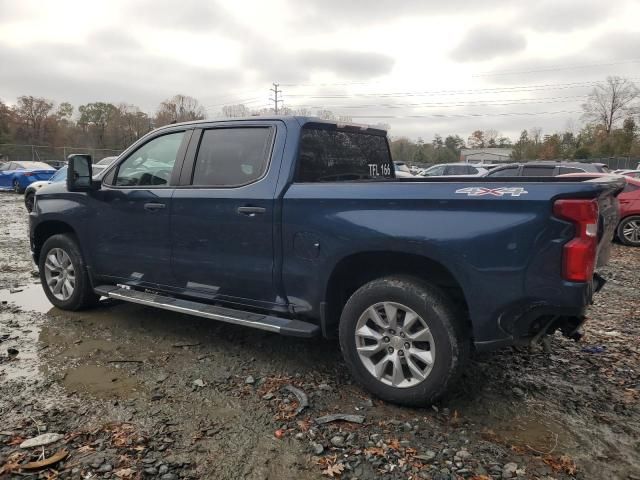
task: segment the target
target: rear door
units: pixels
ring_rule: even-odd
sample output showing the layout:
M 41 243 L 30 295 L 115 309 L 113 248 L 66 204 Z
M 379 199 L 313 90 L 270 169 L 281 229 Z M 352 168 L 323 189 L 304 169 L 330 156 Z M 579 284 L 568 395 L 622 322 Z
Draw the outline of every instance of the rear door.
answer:
M 180 183 L 174 194 L 171 222 L 172 226 L 172 269 L 178 285 L 186 295 L 269 309 L 278 309 L 285 305 L 284 296 L 279 293 L 279 280 L 275 278 L 274 225 L 277 215 L 274 197 L 286 132 L 283 122 L 255 122 L 222 123 L 194 133 Z

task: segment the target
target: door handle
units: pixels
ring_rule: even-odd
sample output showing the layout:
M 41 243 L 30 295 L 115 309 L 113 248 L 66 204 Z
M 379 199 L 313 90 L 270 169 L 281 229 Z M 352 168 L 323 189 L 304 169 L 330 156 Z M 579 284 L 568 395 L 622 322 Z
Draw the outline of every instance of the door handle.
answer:
M 254 216 L 258 214 L 264 214 L 266 211 L 266 209 L 262 207 L 248 206 L 242 206 L 237 208 L 237 213 L 240 214 L 253 217 Z
M 167 206 L 163 203 L 157 203 L 151 202 L 149 203 L 145 203 L 144 205 L 144 209 L 148 211 L 155 211 L 160 210 L 165 208 Z

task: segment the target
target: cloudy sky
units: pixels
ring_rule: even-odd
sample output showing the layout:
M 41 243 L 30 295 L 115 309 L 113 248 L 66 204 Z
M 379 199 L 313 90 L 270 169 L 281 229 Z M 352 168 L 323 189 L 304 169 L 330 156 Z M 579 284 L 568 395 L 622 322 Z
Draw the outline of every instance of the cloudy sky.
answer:
M 595 83 L 612 74 L 640 81 L 640 4 L 639 0 L 538 0 L 531 2 L 496 0 L 269 0 L 210 0 L 64 1 L 0 0 L 0 100 L 12 104 L 18 95 L 33 95 L 79 104 L 95 101 L 135 104 L 152 114 L 161 100 L 178 93 L 194 96 L 206 107 L 209 117 L 216 117 L 224 104 L 244 103 L 251 108 L 269 106 L 271 82 L 280 82 L 285 106 L 328 109 L 362 123 L 387 123 L 392 136 L 431 139 L 435 133 L 457 133 L 466 138 L 473 129 L 495 129 L 514 138 L 523 128 L 540 127 L 545 131 L 580 127 L 580 105 Z

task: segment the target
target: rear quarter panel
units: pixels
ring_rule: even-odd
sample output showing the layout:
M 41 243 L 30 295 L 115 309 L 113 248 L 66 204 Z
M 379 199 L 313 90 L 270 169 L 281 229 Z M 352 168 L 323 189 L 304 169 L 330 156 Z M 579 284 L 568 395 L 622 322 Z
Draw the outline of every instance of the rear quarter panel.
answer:
M 552 216 L 552 199 L 566 195 L 568 190 L 581 190 L 587 195 L 591 187 L 558 183 L 481 183 L 483 187 L 524 187 L 527 193 L 520 196 L 486 196 L 470 197 L 455 191 L 473 185 L 453 181 L 436 183 L 390 182 L 315 184 L 293 184 L 286 193 L 283 203 L 283 278 L 287 297 L 301 310 L 315 316 L 326 291 L 328 280 L 335 265 L 343 258 L 358 252 L 396 251 L 424 256 L 445 266 L 461 285 L 467 302 L 477 342 L 507 335 L 498 327 L 500 316 L 521 305 L 538 303 L 565 306 L 585 305 L 587 292 L 582 284 L 576 286 L 561 279 L 561 258 L 563 244 L 573 236 L 573 226 Z M 311 242 L 319 244 L 317 256 L 308 253 Z

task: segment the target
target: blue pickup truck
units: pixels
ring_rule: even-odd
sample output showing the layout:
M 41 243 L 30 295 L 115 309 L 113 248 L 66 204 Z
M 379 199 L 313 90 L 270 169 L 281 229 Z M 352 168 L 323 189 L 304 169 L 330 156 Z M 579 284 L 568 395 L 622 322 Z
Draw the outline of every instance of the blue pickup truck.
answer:
M 443 394 L 463 368 L 470 352 L 535 341 L 558 330 L 577 340 L 587 305 L 603 282 L 594 270 L 606 263 L 617 218 L 617 193 L 624 187 L 621 178 L 396 178 L 385 131 L 305 117 L 256 118 L 176 124 L 157 129 L 130 146 L 97 180 L 92 178 L 91 157 L 80 155 L 70 157 L 67 182 L 39 191 L 30 218 L 31 247 L 47 298 L 59 308 L 73 310 L 95 306 L 101 296 L 299 337 L 338 336 L 346 363 L 354 378 L 380 398 L 407 405 L 428 404 Z

